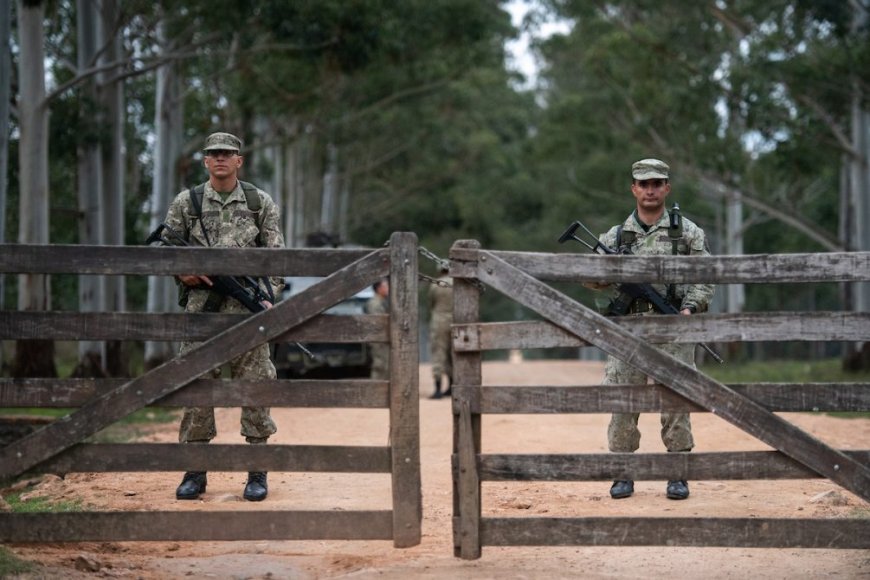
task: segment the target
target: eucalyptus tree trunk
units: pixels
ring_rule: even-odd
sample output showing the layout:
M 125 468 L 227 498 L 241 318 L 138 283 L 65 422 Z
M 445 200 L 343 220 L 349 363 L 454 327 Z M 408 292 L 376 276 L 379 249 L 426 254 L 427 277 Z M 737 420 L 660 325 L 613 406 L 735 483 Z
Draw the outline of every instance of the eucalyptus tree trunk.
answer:
M 862 107 L 863 97 L 860 83 L 855 79 L 853 87 L 851 114 L 852 141 L 856 154 L 849 160 L 849 176 L 848 181 L 852 208 L 849 245 L 850 249 L 864 251 L 870 250 L 870 166 L 870 113 Z M 867 311 L 870 307 L 870 284 L 866 283 L 854 284 L 852 307 L 853 311 Z
M 45 44 L 43 28 L 44 4 L 40 2 L 17 0 L 17 14 L 19 41 L 19 100 L 18 104 L 20 132 L 19 151 L 20 196 L 18 241 L 22 244 L 49 244 L 48 113 L 45 87 L 44 48 Z M 54 364 L 54 342 L 47 340 L 25 340 L 17 342 L 12 374 L 17 377 L 50 377 L 58 375 Z M 24 273 L 18 277 L 18 310 L 47 311 L 51 306 L 50 277 L 45 274 Z
M 9 122 L 9 112 L 11 68 L 10 50 L 11 28 L 11 2 L 1 2 L 0 7 L 0 244 L 7 242 L 5 229 L 8 186 L 7 174 L 8 168 Z M 5 275 L 0 272 L 0 310 L 5 309 Z M 0 368 L 4 362 L 4 351 L 0 344 Z
M 165 218 L 169 203 L 175 191 L 177 180 L 176 164 L 181 152 L 181 138 L 183 114 L 181 107 L 181 89 L 176 66 L 169 62 L 156 70 L 156 84 L 155 123 L 156 135 L 154 153 L 154 170 L 152 192 L 150 202 L 150 228 L 152 232 Z M 172 278 L 164 276 L 150 276 L 148 285 L 147 308 L 148 313 L 170 312 L 175 304 L 176 288 Z M 165 342 L 150 341 L 145 343 L 145 368 L 152 368 L 170 359 L 174 355 L 171 343 Z M 170 48 L 165 36 L 165 27 L 162 22 L 158 27 L 158 39 L 164 51 Z
M 320 214 L 320 230 L 331 235 L 336 233 L 336 220 L 337 212 L 336 208 L 338 201 L 338 149 L 333 143 L 329 142 L 326 145 L 326 167 L 323 175 Z
M 104 240 L 102 203 L 103 181 L 102 156 L 99 142 L 93 138 L 78 142 L 78 167 L 79 243 L 94 246 L 102 245 Z M 95 3 L 90 0 L 77 0 L 77 65 L 80 72 L 95 66 L 97 57 L 97 28 L 99 14 Z M 104 375 L 105 345 L 100 341 L 79 341 L 79 363 L 72 376 L 84 377 Z M 82 275 L 78 279 L 79 312 L 99 312 L 104 310 L 104 276 Z M 91 77 L 84 81 L 81 87 L 82 105 L 81 115 L 88 124 L 99 127 L 103 125 L 102 114 L 98 106 L 96 78 Z
M 841 189 L 841 215 L 840 222 L 841 234 L 847 250 L 858 251 L 870 251 L 870 165 L 870 113 L 864 107 L 865 96 L 863 86 L 857 74 L 853 73 L 851 81 L 850 123 L 851 127 L 851 154 L 846 154 L 841 179 L 846 183 Z M 870 283 L 844 284 L 844 302 L 847 309 L 858 312 L 870 310 Z M 866 42 L 867 38 L 866 28 L 868 17 L 868 9 L 859 3 L 851 3 L 853 12 L 851 27 L 851 33 Z M 855 343 L 847 343 L 844 367 L 851 370 L 867 369 L 867 363 L 860 351 L 856 353 Z M 862 350 L 867 350 L 870 343 L 865 342 Z
M 726 220 L 725 253 L 729 255 L 740 255 L 744 254 L 743 235 L 743 210 L 742 195 L 740 191 L 733 191 L 724 196 L 726 205 Z M 745 286 L 741 284 L 728 284 L 726 288 L 726 311 L 730 313 L 741 313 L 745 304 Z
M 125 205 L 124 136 L 125 118 L 123 81 L 118 79 L 119 68 L 107 71 L 98 76 L 100 102 L 105 114 L 105 125 L 109 136 L 102 149 L 104 241 L 105 245 L 120 246 L 125 244 Z M 123 56 L 118 0 L 103 0 L 100 20 L 101 28 L 99 36 L 106 48 L 100 61 L 104 64 L 121 61 Z M 105 309 L 112 312 L 126 311 L 126 295 L 125 278 L 121 276 L 105 276 Z M 122 342 L 115 340 L 106 342 L 105 368 L 111 376 L 122 376 L 128 374 L 121 350 Z

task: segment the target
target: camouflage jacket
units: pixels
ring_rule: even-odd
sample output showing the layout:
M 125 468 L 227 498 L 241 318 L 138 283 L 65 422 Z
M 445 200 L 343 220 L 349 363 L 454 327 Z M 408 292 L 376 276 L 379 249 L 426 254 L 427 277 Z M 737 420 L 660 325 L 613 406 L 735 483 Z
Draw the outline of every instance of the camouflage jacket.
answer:
M 258 247 L 258 237 L 261 247 L 274 248 L 284 248 L 284 239 L 280 226 L 280 217 L 278 209 L 271 197 L 264 191 L 257 189 L 260 200 L 259 225 L 257 215 L 249 209 L 244 191 L 239 182 L 224 202 L 208 181 L 203 192 L 201 217 L 195 216 L 189 189 L 185 189 L 176 196 L 169 206 L 165 223 L 183 236 L 193 246 L 208 246 L 199 223 L 201 218 L 212 247 L 229 248 Z M 283 287 L 283 279 L 279 277 L 271 277 L 270 282 L 277 297 Z
M 632 253 L 639 256 L 673 255 L 673 239 L 668 235 L 669 215 L 666 210 L 659 220 L 646 231 L 641 226 L 634 211 L 623 223 L 623 239 L 626 232 L 634 232 L 635 240 L 630 248 Z M 683 235 L 678 240 L 678 254 L 683 255 L 710 256 L 709 247 L 703 229 L 687 218 L 682 216 Z M 709 284 L 676 284 L 675 295 L 680 302 L 679 309 L 693 307 L 701 313 L 706 310 L 714 294 L 714 286 Z M 617 225 L 598 238 L 601 243 L 617 250 Z M 668 289 L 666 284 L 652 284 L 665 297 Z

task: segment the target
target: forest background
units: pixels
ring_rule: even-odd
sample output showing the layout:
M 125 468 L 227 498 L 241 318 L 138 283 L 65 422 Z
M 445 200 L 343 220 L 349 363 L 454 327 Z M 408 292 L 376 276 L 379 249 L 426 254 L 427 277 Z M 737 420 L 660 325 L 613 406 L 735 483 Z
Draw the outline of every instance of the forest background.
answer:
M 415 231 L 422 245 L 443 258 L 455 239 L 478 239 L 485 248 L 542 252 L 583 251 L 558 245 L 555 238 L 576 218 L 598 233 L 623 220 L 632 208 L 629 167 L 636 159 L 658 156 L 672 165 L 673 201 L 707 232 L 714 254 L 738 254 L 870 250 L 870 2 L 866 0 L 631 0 L 539 0 L 523 3 L 527 15 L 519 26 L 513 23 L 506 3 L 493 0 L 265 0 L 247 3 L 222 0 L 22 0 L 0 3 L 0 176 L 0 243 L 141 245 L 179 189 L 205 180 L 200 151 L 205 135 L 220 129 L 245 140 L 244 178 L 270 192 L 281 208 L 288 247 L 303 247 L 311 234 L 326 233 L 331 243 L 380 247 L 393 231 Z M 144 310 L 163 312 L 175 308 L 174 287 L 169 279 L 21 275 L 17 281 L 0 276 L 0 309 L 101 311 Z M 722 286 L 714 310 L 868 310 L 869 285 L 828 284 Z M 20 345 L 4 370 L 19 375 L 55 373 L 51 345 Z M 505 48 L 523 32 L 530 34 L 539 72 L 534 79 L 523 78 Z M 838 355 L 842 345 L 770 344 L 731 354 Z M 532 317 L 493 295 L 483 305 L 488 319 Z M 86 362 L 95 353 L 119 373 L 105 345 L 82 343 L 78 355 Z M 172 354 L 150 342 L 144 356 L 153 364 Z M 557 21 L 562 32 L 537 36 L 543 23 Z M 591 304 L 584 289 L 566 288 L 573 295 Z

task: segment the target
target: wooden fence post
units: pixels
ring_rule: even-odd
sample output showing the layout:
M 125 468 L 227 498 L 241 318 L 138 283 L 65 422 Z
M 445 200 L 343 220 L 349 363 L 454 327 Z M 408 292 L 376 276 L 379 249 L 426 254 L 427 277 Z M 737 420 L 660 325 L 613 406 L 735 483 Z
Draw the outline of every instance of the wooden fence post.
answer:
M 418 545 L 421 540 L 422 502 L 419 432 L 419 363 L 417 265 L 417 237 L 414 233 L 397 232 L 390 237 L 390 360 L 390 432 L 392 460 L 393 530 L 394 547 L 400 548 Z
M 481 492 L 476 458 L 481 448 L 481 416 L 477 413 L 471 413 L 468 392 L 473 388 L 479 389 L 482 383 L 481 356 L 479 351 L 459 352 L 454 349 L 453 370 L 453 382 L 459 387 L 453 389 L 453 456 L 457 459 L 458 475 L 453 477 L 453 501 L 454 555 L 467 559 L 475 559 L 481 556 L 480 534 Z M 451 250 L 451 274 L 454 286 L 454 325 L 479 322 L 479 290 L 477 286 L 455 275 L 453 258 Z M 480 249 L 480 243 L 474 240 L 458 240 L 453 248 Z M 476 267 L 476 262 L 466 264 Z

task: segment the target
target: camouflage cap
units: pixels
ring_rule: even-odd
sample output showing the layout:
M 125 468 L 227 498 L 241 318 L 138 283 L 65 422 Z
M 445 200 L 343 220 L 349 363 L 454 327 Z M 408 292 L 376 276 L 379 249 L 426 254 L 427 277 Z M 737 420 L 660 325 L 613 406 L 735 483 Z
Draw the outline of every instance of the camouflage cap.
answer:
M 231 134 L 223 132 L 216 132 L 207 137 L 203 151 L 218 150 L 230 150 L 238 152 L 241 150 L 242 143 L 239 138 Z
M 635 162 L 632 166 L 632 176 L 635 180 L 658 179 L 669 179 L 669 166 L 663 161 L 656 159 L 649 158 Z

